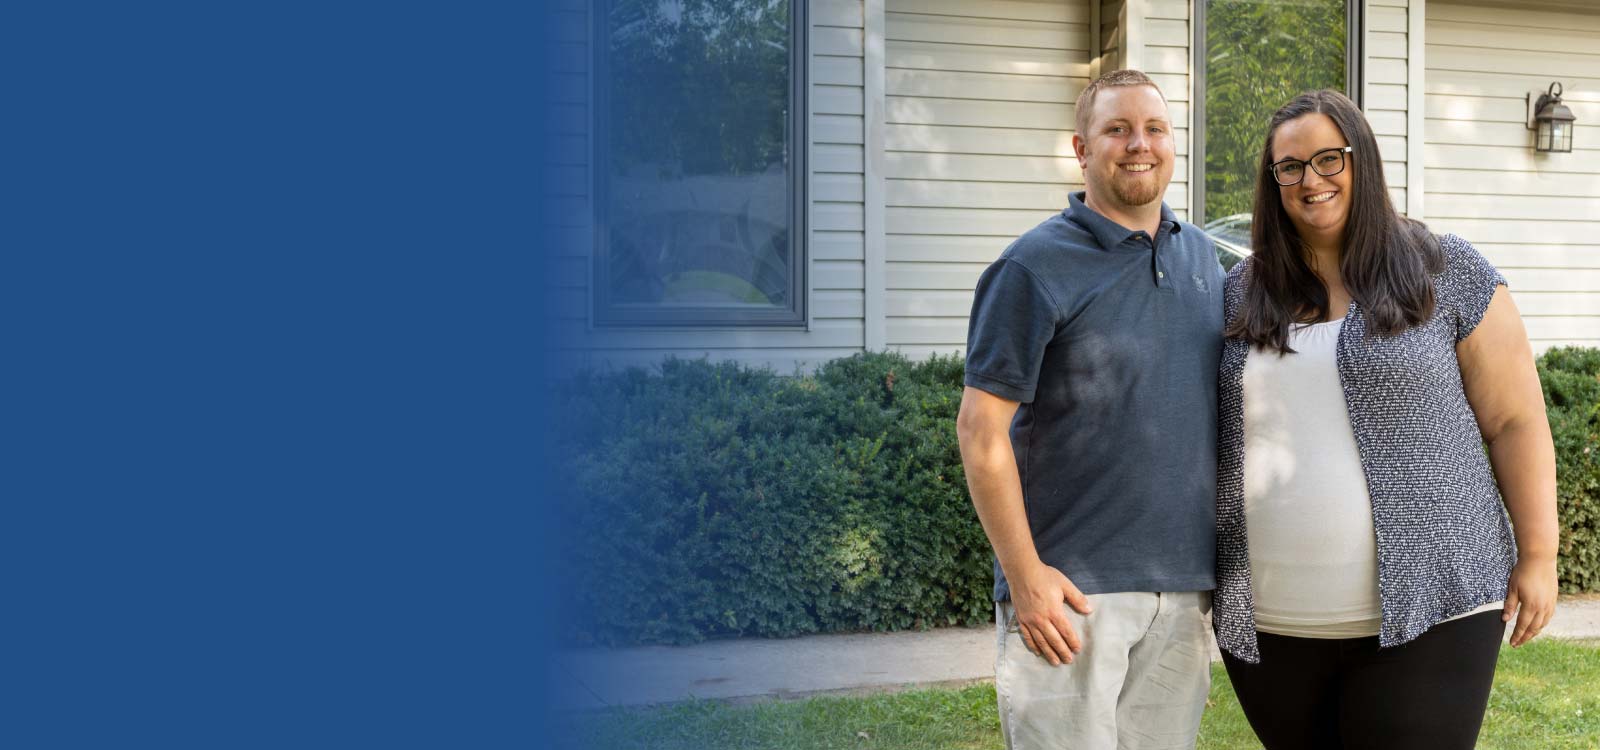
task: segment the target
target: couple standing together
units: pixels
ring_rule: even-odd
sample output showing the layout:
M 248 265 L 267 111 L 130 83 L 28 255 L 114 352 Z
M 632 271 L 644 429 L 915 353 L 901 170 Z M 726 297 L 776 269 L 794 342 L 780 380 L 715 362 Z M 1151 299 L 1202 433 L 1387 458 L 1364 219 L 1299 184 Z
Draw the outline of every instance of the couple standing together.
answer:
M 1476 741 L 1507 622 L 1515 647 L 1537 635 L 1553 613 L 1556 595 L 1555 461 L 1541 391 L 1522 321 L 1498 271 L 1466 241 L 1397 215 L 1387 192 L 1375 137 L 1359 109 L 1338 92 L 1320 91 L 1297 96 L 1272 116 L 1256 181 L 1251 255 L 1224 276 L 1209 238 L 1162 203 L 1176 157 L 1166 99 L 1147 76 L 1127 69 L 1099 77 L 1077 99 L 1075 147 L 1086 187 L 1065 210 L 1022 236 L 983 274 L 976 288 L 958 432 L 971 495 L 996 557 L 997 689 L 1002 731 L 1010 748 L 1193 748 L 1210 681 L 1204 617 L 1209 610 L 1226 667 L 1248 721 L 1266 748 L 1470 748 Z

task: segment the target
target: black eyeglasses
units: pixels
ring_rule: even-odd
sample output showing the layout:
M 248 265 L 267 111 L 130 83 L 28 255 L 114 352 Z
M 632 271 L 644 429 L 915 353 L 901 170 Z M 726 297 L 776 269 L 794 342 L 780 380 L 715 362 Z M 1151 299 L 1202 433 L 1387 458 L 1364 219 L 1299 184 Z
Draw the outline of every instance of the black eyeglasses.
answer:
M 1325 149 L 1314 154 L 1310 160 L 1301 160 L 1293 158 L 1286 158 L 1270 165 L 1269 170 L 1278 184 L 1287 187 L 1301 183 L 1305 175 L 1305 167 L 1309 166 L 1321 176 L 1330 177 L 1341 173 L 1346 167 L 1345 154 L 1354 151 L 1351 146 Z

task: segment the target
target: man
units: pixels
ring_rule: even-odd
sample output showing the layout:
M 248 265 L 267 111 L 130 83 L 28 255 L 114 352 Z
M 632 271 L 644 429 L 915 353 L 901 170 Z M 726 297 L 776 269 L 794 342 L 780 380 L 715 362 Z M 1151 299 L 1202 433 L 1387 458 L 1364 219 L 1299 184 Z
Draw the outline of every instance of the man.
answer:
M 1120 70 L 1093 81 L 1078 98 L 1074 146 L 1087 190 L 1071 195 L 1068 208 L 1018 238 L 979 279 L 970 321 L 964 395 L 957 425 L 972 500 L 996 555 L 997 689 L 1007 748 L 1192 748 L 1209 686 L 1209 655 L 1203 621 L 1213 587 L 1217 372 L 1222 338 L 1222 274 L 1212 243 L 1198 227 L 1178 221 L 1162 200 L 1177 158 L 1166 100 L 1151 80 L 1139 71 Z

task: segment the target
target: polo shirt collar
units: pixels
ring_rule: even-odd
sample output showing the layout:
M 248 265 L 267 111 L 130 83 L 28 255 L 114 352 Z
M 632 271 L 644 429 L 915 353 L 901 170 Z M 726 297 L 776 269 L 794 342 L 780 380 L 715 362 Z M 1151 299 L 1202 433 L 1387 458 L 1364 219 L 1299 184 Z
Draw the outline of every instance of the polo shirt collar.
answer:
M 1067 218 L 1075 222 L 1093 234 L 1102 248 L 1110 250 L 1117 247 L 1141 231 L 1127 228 L 1089 208 L 1084 202 L 1085 191 L 1077 191 L 1069 194 L 1069 206 L 1067 210 Z M 1168 233 L 1175 234 L 1181 231 L 1181 223 L 1163 200 L 1160 209 L 1161 228 L 1167 229 Z

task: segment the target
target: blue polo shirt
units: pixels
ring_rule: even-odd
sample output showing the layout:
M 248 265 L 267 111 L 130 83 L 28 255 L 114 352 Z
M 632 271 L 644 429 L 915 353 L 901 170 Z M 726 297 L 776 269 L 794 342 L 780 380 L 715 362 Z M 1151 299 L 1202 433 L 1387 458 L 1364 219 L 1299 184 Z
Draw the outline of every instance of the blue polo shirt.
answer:
M 1164 203 L 1157 235 L 1128 229 L 1085 207 L 1082 192 L 1071 194 L 1069 207 L 1018 238 L 980 277 L 969 323 L 965 384 L 1021 404 L 1010 429 L 1029 523 L 1040 559 L 1060 570 L 1086 594 L 1132 591 L 1190 591 L 1214 589 L 1218 366 L 1222 343 L 1222 272 L 1211 240 L 1198 227 L 1179 221 Z M 1009 589 L 997 560 L 994 599 L 1008 600 Z

